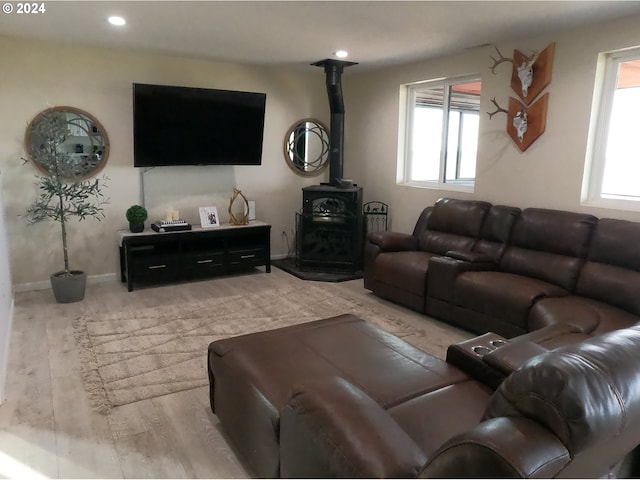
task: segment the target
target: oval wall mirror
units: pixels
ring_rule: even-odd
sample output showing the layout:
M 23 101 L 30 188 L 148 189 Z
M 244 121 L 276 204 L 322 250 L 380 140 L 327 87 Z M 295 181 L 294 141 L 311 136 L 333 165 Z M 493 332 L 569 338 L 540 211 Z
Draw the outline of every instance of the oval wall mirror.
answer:
M 287 163 L 294 172 L 303 176 L 314 176 L 319 174 L 328 166 L 329 152 L 329 133 L 327 127 L 322 123 L 316 119 L 306 118 L 295 123 L 288 131 L 285 137 L 284 148 L 285 159 Z
M 32 164 L 45 175 L 51 175 L 56 172 L 61 179 L 69 181 L 80 181 L 93 176 L 103 169 L 107 161 L 109 153 L 109 142 L 105 129 L 96 118 L 87 112 L 74 107 L 63 106 L 50 108 L 39 113 L 28 125 L 25 136 L 25 147 Z

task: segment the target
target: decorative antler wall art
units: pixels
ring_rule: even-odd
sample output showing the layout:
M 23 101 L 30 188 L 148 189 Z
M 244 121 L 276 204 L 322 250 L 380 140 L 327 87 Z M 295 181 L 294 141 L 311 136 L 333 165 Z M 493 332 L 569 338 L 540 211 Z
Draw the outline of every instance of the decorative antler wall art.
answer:
M 506 113 L 508 118 L 506 131 L 520 150 L 524 152 L 532 143 L 544 133 L 546 126 L 546 117 L 548 105 L 548 92 L 539 97 L 543 90 L 550 84 L 555 43 L 551 43 L 542 52 L 532 51 L 530 55 L 526 55 L 518 50 L 514 50 L 513 58 L 505 57 L 495 46 L 498 58 L 490 56 L 494 63 L 490 68 L 495 75 L 496 66 L 507 62 L 512 64 L 511 86 L 518 98 L 509 97 L 508 110 L 501 107 L 494 98 L 492 102 L 496 107 L 495 112 L 487 112 L 490 119 L 497 113 Z
M 545 93 L 541 98 L 528 107 L 523 102 L 510 96 L 509 101 L 508 109 L 504 109 L 497 103 L 496 98 L 492 99 L 492 103 L 496 106 L 496 110 L 492 112 L 487 112 L 489 118 L 498 113 L 505 113 L 508 119 L 506 129 L 507 133 L 512 139 L 518 148 L 523 152 L 536 140 L 544 133 L 546 126 L 546 118 L 549 94 Z

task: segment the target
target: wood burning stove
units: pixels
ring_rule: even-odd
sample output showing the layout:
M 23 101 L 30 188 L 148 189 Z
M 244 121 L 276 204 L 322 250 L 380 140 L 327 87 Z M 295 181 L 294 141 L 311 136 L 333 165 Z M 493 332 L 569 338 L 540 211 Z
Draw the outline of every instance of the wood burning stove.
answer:
M 315 270 L 333 272 L 355 272 L 362 269 L 364 235 L 363 226 L 363 189 L 343 180 L 344 107 L 341 84 L 341 76 L 344 68 L 356 63 L 327 59 L 313 64 L 324 68 L 331 115 L 329 138 L 330 183 L 303 188 L 303 207 L 297 215 L 296 238 L 298 267 L 302 270 Z
M 297 250 L 298 265 L 301 270 L 318 270 L 332 272 L 355 272 L 362 269 L 363 249 L 362 187 L 340 188 L 329 185 L 318 185 L 303 188 L 303 208 L 297 216 Z

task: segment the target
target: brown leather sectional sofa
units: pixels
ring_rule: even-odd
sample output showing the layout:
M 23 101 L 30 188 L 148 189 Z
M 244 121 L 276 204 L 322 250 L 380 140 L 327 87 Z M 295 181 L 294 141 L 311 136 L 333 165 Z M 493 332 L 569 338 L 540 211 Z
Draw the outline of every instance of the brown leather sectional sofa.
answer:
M 636 451 L 640 438 L 640 326 L 622 329 L 550 351 L 530 341 L 511 342 L 491 333 L 450 347 L 446 363 L 350 314 L 216 341 L 209 346 L 210 404 L 235 448 L 255 476 L 297 478 L 464 478 L 504 478 L 629 478 L 640 474 Z
M 640 223 L 613 219 L 598 219 L 592 215 L 556 210 L 494 206 L 486 202 L 442 199 L 423 211 L 411 235 L 394 232 L 373 233 L 369 237 L 365 249 L 364 286 L 379 296 L 477 333 L 494 332 L 510 338 L 558 324 L 569 325 L 573 331 L 564 335 L 560 344 L 582 340 L 588 336 L 630 326 L 640 321 Z
M 495 206 L 485 202 L 443 199 L 422 212 L 412 235 L 393 232 L 371 234 L 366 249 L 364 286 L 380 296 L 483 335 L 449 346 L 446 361 L 432 356 L 354 316 L 347 315 L 215 341 L 208 350 L 211 407 L 238 452 L 256 477 L 463 478 L 467 477 L 574 478 L 638 478 L 640 470 L 640 224 L 564 211 Z

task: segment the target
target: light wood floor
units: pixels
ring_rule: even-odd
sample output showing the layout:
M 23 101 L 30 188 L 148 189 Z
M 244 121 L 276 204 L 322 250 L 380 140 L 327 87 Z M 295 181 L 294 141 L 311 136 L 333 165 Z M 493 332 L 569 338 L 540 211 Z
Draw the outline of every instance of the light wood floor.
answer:
M 216 418 L 209 409 L 208 386 L 114 408 L 111 415 L 107 416 L 92 411 L 82 383 L 79 360 L 73 334 L 72 321 L 77 316 L 94 313 L 133 310 L 148 307 L 192 302 L 216 296 L 226 296 L 292 285 L 304 288 L 310 284 L 273 267 L 270 275 L 262 272 L 184 284 L 140 289 L 130 293 L 118 282 L 89 286 L 84 301 L 72 304 L 56 304 L 49 290 L 16 294 L 5 403 L 0 406 L 0 478 L 16 477 L 47 478 L 246 478 L 250 475 L 227 442 Z M 352 296 L 389 305 L 363 289 L 361 279 L 339 284 Z M 416 325 L 433 320 L 397 306 L 399 319 Z

